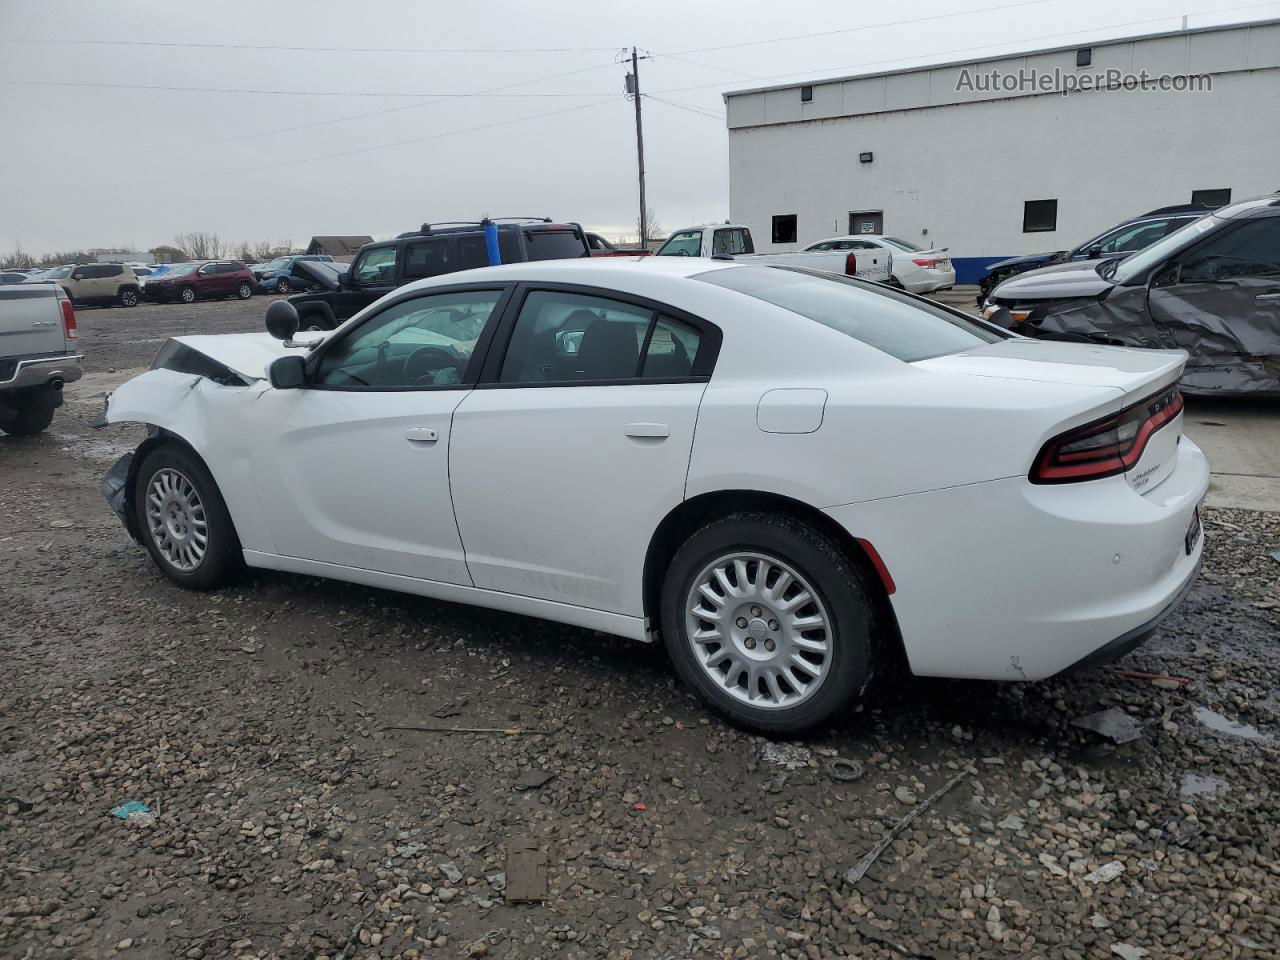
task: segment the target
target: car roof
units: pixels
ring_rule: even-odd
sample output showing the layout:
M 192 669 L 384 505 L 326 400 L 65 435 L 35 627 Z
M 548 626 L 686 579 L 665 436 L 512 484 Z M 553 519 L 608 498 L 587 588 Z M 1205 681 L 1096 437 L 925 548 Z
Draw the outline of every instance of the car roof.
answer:
M 1222 207 L 1215 211 L 1213 215 L 1222 219 L 1240 219 L 1260 217 L 1280 216 L 1280 192 L 1266 196 L 1253 198 Z
M 399 288 L 397 292 L 467 283 L 500 282 L 538 282 L 579 284 L 626 290 L 648 278 L 687 278 L 721 269 L 734 268 L 734 261 L 720 261 L 698 257 L 638 257 L 591 258 L 587 257 L 514 263 L 464 270 L 416 281 Z

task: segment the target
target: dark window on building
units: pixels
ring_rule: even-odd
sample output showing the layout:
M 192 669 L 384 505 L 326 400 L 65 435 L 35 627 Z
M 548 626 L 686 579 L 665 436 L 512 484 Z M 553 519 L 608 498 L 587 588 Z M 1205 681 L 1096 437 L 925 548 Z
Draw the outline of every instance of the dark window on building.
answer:
M 772 242 L 776 244 L 795 243 L 797 238 L 797 215 L 778 215 L 772 217 Z
M 1216 188 L 1210 189 L 1193 190 L 1191 200 L 1192 204 L 1203 204 L 1214 209 L 1231 203 L 1231 188 Z
M 1091 48 L 1081 48 L 1076 51 L 1076 66 L 1080 67 L 1091 66 L 1092 54 Z
M 811 102 L 813 99 L 813 89 L 812 85 L 805 85 L 801 87 L 801 102 Z
M 1024 205 L 1023 232 L 1044 232 L 1056 230 L 1057 200 L 1053 199 L 1026 201 Z

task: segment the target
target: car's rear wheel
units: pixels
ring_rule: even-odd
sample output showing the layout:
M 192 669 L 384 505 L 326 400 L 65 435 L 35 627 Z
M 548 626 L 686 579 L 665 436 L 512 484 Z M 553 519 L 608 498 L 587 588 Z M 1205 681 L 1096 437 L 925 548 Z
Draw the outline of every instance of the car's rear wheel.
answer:
M 669 567 L 662 592 L 662 634 L 676 670 L 706 703 L 737 725 L 765 734 L 793 735 L 825 723 L 868 686 L 878 650 L 871 595 L 861 572 L 835 543 L 809 525 L 790 517 L 744 512 L 713 522 L 692 535 L 678 550 Z
M 193 287 L 187 286 L 182 288 L 179 294 L 180 298 L 183 302 L 188 304 L 193 303 L 196 299 L 196 293 Z
M 253 288 L 249 283 L 243 282 L 238 287 L 237 292 L 240 299 L 249 299 L 253 293 Z
M 122 307 L 133 307 L 137 305 L 139 301 L 138 291 L 133 288 L 125 288 L 120 291 L 118 295 L 118 301 Z
M 278 279 L 276 286 L 276 292 L 280 294 L 286 294 L 290 292 L 290 284 L 287 278 L 282 277 Z
M 144 543 L 156 564 L 167 577 L 180 585 L 194 589 L 212 589 L 227 581 L 240 567 L 241 549 L 231 518 L 214 480 L 198 457 L 178 444 L 167 444 L 156 449 L 147 456 L 137 473 L 134 490 L 134 502 L 137 524 Z
M 45 430 L 53 420 L 56 402 L 48 388 L 39 388 L 12 392 L 7 396 L 0 395 L 0 430 L 7 434 L 17 436 L 30 436 Z

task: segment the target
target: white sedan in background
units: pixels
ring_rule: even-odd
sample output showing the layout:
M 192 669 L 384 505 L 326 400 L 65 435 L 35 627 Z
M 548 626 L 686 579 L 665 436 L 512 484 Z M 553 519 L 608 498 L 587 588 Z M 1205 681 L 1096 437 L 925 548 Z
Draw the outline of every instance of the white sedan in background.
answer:
M 1186 354 L 1028 340 L 886 287 L 802 269 L 683 258 L 560 261 L 506 265 L 440 276 L 400 288 L 332 331 L 295 343 L 296 312 L 283 300 L 268 309 L 269 334 L 190 336 L 169 340 L 150 369 L 111 394 L 102 421 L 148 423 L 148 440 L 114 466 L 102 485 L 110 502 L 165 575 L 185 587 L 215 588 L 243 565 L 314 575 L 536 616 L 644 641 L 662 639 L 681 678 L 733 723 L 770 734 L 793 734 L 829 720 L 863 691 L 881 664 L 901 656 L 920 675 L 1034 680 L 1117 656 L 1147 637 L 1192 585 L 1202 559 L 1198 507 L 1208 483 L 1206 458 L 1183 433 L 1178 380 Z
M 955 271 L 946 249 L 924 249 L 903 239 L 879 235 L 848 235 L 818 241 L 803 248 L 802 252 L 840 251 L 877 250 L 888 253 L 892 259 L 890 284 L 917 294 L 923 294 L 953 287 L 955 283 Z

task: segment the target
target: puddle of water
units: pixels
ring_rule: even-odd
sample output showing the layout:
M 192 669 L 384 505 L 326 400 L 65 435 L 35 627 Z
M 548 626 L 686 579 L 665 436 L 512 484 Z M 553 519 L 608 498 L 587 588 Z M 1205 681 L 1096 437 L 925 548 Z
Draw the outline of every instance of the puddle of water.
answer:
M 1266 742 L 1273 738 L 1269 735 L 1261 732 L 1254 726 L 1234 721 L 1204 706 L 1195 707 L 1194 715 L 1197 720 L 1212 731 L 1253 741 Z
M 1209 775 L 1203 775 L 1192 773 L 1185 773 L 1182 778 L 1179 794 L 1185 797 L 1198 796 L 1213 796 L 1228 789 L 1229 785 L 1227 781 L 1221 778 Z

